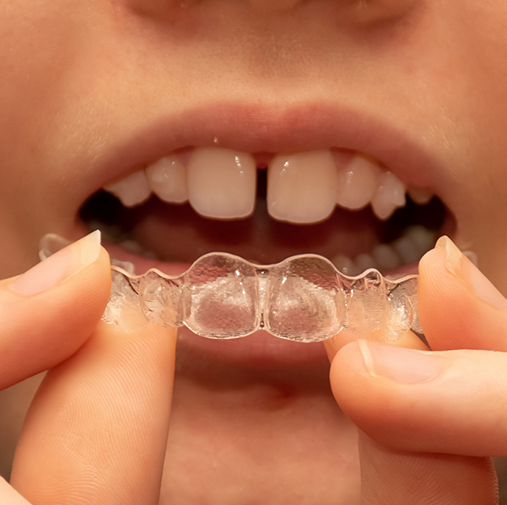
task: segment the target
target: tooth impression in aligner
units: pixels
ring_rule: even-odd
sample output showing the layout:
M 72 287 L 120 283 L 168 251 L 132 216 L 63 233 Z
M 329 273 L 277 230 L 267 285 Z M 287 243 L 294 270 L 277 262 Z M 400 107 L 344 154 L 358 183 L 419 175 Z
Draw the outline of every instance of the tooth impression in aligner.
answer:
M 113 276 L 124 276 L 123 282 L 116 278 L 116 284 L 122 289 L 112 293 L 110 302 L 114 316 L 123 304 L 115 298 L 125 296 L 125 289 L 130 290 L 129 305 L 136 296 L 146 319 L 163 326 L 186 326 L 200 336 L 218 339 L 228 339 L 246 336 L 262 328 L 277 337 L 302 342 L 313 342 L 325 340 L 344 330 L 354 333 L 378 331 L 385 341 L 394 342 L 410 329 L 423 338 L 417 315 L 417 276 L 412 275 L 396 281 L 385 279 L 376 269 L 369 269 L 360 276 L 352 277 L 341 274 L 328 259 L 312 254 L 296 256 L 274 265 L 259 266 L 228 253 L 211 253 L 199 258 L 182 276 L 170 277 L 154 269 L 141 276 L 134 276 L 112 265 Z M 117 323 L 110 310 L 106 322 Z
M 190 158 L 187 168 L 188 196 L 191 206 L 200 214 L 207 217 L 221 219 L 230 219 L 245 218 L 252 214 L 255 204 L 257 171 L 255 161 L 251 155 L 217 147 L 196 148 Z
M 104 189 L 118 197 L 124 206 L 131 207 L 138 205 L 148 199 L 151 193 L 147 177 L 144 171 L 137 171 L 125 178 L 120 180 L 117 182 L 104 186 Z
M 336 202 L 337 171 L 330 150 L 321 150 L 295 154 L 282 154 L 275 156 L 268 166 L 267 198 L 268 212 L 274 219 L 296 223 L 314 223 L 324 220 L 333 212 Z
M 188 200 L 187 183 L 187 170 L 175 154 L 163 158 L 146 168 L 146 173 L 151 190 L 162 200 L 169 203 L 183 203 Z

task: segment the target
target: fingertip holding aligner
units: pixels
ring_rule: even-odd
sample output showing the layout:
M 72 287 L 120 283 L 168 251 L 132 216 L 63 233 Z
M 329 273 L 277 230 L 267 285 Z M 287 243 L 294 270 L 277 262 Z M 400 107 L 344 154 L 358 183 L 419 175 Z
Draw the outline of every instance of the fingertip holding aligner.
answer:
M 185 326 L 198 335 L 216 339 L 228 339 L 244 337 L 262 328 L 277 337 L 300 342 L 318 342 L 330 338 L 344 330 L 353 333 L 380 331 L 385 341 L 394 342 L 410 330 L 424 338 L 417 315 L 417 275 L 411 275 L 398 280 L 385 279 L 376 269 L 370 269 L 355 277 L 349 277 L 339 272 L 328 259 L 310 254 L 291 257 L 277 264 L 260 266 L 228 253 L 210 253 L 201 257 L 182 275 L 174 277 L 153 269 L 140 276 L 136 276 L 119 266 L 112 265 L 113 285 L 110 301 L 104 317 L 107 322 L 120 325 L 127 312 L 140 310 L 147 320 L 163 326 Z

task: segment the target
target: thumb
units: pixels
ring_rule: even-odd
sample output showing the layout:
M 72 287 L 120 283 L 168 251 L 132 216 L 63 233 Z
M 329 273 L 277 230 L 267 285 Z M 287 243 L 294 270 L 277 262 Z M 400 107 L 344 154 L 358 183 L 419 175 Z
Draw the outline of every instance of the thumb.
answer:
M 96 330 L 78 352 L 65 362 L 48 372 L 29 410 L 15 457 L 11 481 L 13 486 L 28 500 L 39 505 L 83 505 L 93 503 L 105 503 L 109 505 L 157 504 L 165 453 L 173 380 L 176 330 L 149 323 L 134 331 L 124 332 L 112 325 L 100 322 Z
M 493 505 L 498 503 L 495 469 L 490 459 L 477 457 L 477 458 L 449 455 L 411 453 L 393 450 L 376 442 L 360 431 L 359 438 L 359 452 L 361 464 L 361 488 L 363 505 L 428 505 L 468 505 Z
M 492 505 L 497 503 L 497 487 L 495 471 L 490 459 L 482 456 L 491 453 L 491 444 L 495 443 L 495 417 L 490 415 L 489 403 L 479 386 L 475 387 L 476 393 L 468 402 L 464 402 L 476 376 L 472 371 L 483 369 L 489 357 L 484 355 L 474 369 L 473 364 L 481 357 L 466 351 L 447 353 L 435 353 L 399 348 L 361 340 L 347 345 L 336 354 L 331 367 L 331 384 L 334 395 L 340 406 L 362 432 L 359 445 L 364 503 L 394 505 L 409 503 L 413 505 L 475 504 Z M 481 435 L 473 435 L 483 423 L 491 438 L 485 441 Z M 462 384 L 469 375 L 469 384 Z M 503 392 L 499 385 L 497 393 Z M 481 417 L 474 414 L 484 412 Z

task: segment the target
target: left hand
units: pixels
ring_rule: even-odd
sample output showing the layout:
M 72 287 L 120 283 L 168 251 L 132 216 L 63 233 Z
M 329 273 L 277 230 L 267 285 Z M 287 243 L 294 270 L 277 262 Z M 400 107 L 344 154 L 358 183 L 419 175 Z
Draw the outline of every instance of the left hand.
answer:
M 451 241 L 427 253 L 420 263 L 419 300 L 419 314 L 426 337 L 433 351 L 406 349 L 368 341 L 350 343 L 337 352 L 333 360 L 330 377 L 334 395 L 341 408 L 361 430 L 359 447 L 362 477 L 362 499 L 365 504 L 413 505 L 474 504 L 486 505 L 498 503 L 497 479 L 490 457 L 507 455 L 507 301 L 466 257 L 462 256 Z

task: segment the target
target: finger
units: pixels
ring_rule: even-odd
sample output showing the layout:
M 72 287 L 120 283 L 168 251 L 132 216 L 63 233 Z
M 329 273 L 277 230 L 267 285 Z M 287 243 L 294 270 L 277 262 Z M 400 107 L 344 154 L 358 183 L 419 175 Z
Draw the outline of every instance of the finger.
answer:
M 110 264 L 108 254 L 100 245 L 100 234 L 93 233 L 64 249 L 34 267 L 23 275 L 0 282 L 0 361 L 0 390 L 25 378 L 52 367 L 72 355 L 92 333 L 106 306 L 110 290 Z
M 383 343 L 383 336 L 381 330 L 365 334 L 353 333 L 343 331 L 329 339 L 323 342 L 330 362 L 332 361 L 337 352 L 347 344 L 362 339 Z M 416 334 L 409 330 L 398 339 L 389 344 L 398 347 L 402 347 L 423 350 L 428 350 L 428 348 Z
M 40 388 L 29 411 L 15 457 L 11 482 L 21 494 L 38 505 L 61 503 L 72 505 L 98 503 L 125 505 L 157 504 L 167 437 L 174 368 L 174 356 L 176 331 L 148 323 L 143 327 L 131 332 L 124 332 L 111 325 L 100 322 L 96 331 L 77 353 L 64 363 L 49 371 Z
M 28 501 L 25 499 L 16 491 L 0 476 L 0 503 L 3 505 L 30 505 Z
M 418 294 L 419 316 L 426 337 L 433 350 L 463 348 L 507 351 L 507 301 L 486 277 L 459 250 L 446 236 L 438 240 L 436 248 L 426 254 L 421 260 L 419 267 L 419 287 Z
M 486 458 L 473 458 L 449 455 L 407 453 L 395 451 L 379 444 L 361 432 L 359 438 L 359 452 L 361 464 L 361 496 L 363 505 L 457 505 L 498 505 L 498 489 L 495 471 L 490 459 Z
M 330 375 L 332 390 L 341 408 L 361 430 L 380 443 L 398 451 L 454 454 L 470 456 L 507 456 L 507 399 L 504 391 L 507 380 L 507 354 L 488 351 L 470 351 L 426 352 L 392 347 L 363 340 L 348 345 L 339 352 L 333 362 Z
M 495 471 L 488 456 L 507 449 L 507 429 L 499 426 L 507 407 L 505 401 L 498 402 L 503 395 L 502 378 L 496 373 L 507 365 L 505 354 L 482 351 L 427 352 L 400 348 L 362 340 L 347 345 L 335 356 L 330 374 L 333 393 L 343 411 L 361 430 L 359 450 L 361 465 L 363 502 L 369 504 L 456 504 L 497 504 L 497 485 Z M 498 382 L 497 398 L 489 397 L 491 382 Z M 492 405 L 496 401 L 497 413 L 492 415 Z M 498 359 L 493 365 L 489 359 L 492 354 Z

